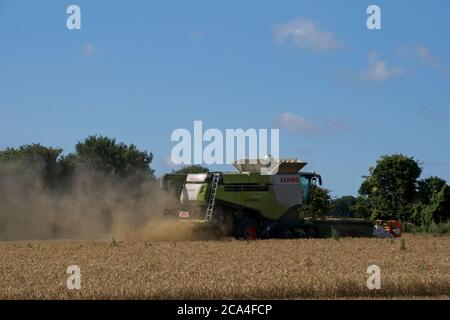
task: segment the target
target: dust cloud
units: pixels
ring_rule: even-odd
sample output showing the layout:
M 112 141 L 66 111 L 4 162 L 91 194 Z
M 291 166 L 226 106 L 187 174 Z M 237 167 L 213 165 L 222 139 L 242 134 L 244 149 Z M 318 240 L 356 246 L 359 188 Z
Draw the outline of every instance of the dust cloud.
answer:
M 99 173 L 78 169 L 65 187 L 51 188 L 46 185 L 42 170 L 36 169 L 40 166 L 27 169 L 1 166 L 0 171 L 0 241 L 21 240 L 67 239 L 98 240 L 189 240 L 195 238 L 193 227 L 188 224 L 181 224 L 175 219 L 170 219 L 164 214 L 166 209 L 175 206 L 175 195 L 161 190 L 156 180 L 142 179 L 137 182 L 117 179 L 107 179 Z

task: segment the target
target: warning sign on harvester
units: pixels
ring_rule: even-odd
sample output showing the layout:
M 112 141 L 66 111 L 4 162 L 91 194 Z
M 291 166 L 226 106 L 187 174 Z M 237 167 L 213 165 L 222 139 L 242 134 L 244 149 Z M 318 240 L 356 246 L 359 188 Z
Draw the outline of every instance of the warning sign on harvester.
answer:
M 190 215 L 189 216 L 189 211 L 179 211 L 179 218 L 182 219 L 189 219 Z

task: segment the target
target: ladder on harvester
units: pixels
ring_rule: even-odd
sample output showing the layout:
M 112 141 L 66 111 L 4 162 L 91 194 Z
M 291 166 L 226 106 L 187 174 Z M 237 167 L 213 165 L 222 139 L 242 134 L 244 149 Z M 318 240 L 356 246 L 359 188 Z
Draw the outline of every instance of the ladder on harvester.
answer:
M 211 192 L 206 212 L 206 216 L 205 219 L 209 222 L 212 218 L 214 210 L 216 195 L 220 177 L 220 173 L 215 172 L 217 173 L 213 173 L 212 185 Z

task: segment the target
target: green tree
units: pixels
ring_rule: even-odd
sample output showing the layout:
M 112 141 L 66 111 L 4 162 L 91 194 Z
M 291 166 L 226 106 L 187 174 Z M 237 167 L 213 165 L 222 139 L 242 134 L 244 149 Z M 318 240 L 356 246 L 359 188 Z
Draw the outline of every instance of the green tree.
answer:
M 299 209 L 299 214 L 304 217 L 320 217 L 326 215 L 327 212 L 329 212 L 331 205 L 331 197 L 327 189 L 312 185 L 310 194 L 307 203 Z
M 31 181 L 43 180 L 45 186 L 50 187 L 54 186 L 59 182 L 61 171 L 61 167 L 58 160 L 63 150 L 60 148 L 45 147 L 40 144 L 29 144 L 14 148 L 8 148 L 0 151 L 0 164 L 3 174 L 9 173 L 18 176 L 19 173 L 22 178 L 26 177 Z
M 450 217 L 450 188 L 447 184 L 446 181 L 440 178 L 432 176 L 426 179 L 420 180 L 418 183 L 418 200 L 414 207 L 414 211 L 413 218 L 414 222 L 427 225 L 433 222 L 446 222 Z
M 175 174 L 187 174 L 204 173 L 208 173 L 209 171 L 209 169 L 205 167 L 198 165 L 188 165 L 190 166 L 185 166 L 177 170 L 173 170 L 172 173 Z
M 411 217 L 413 204 L 416 198 L 417 180 L 421 173 L 421 166 L 414 158 L 399 154 L 383 156 L 377 161 L 375 168 L 369 168 L 369 174 L 363 182 L 359 190 L 360 195 L 365 198 L 373 219 L 388 219 L 393 218 L 408 221 Z
M 441 191 L 443 187 L 447 185 L 446 181 L 440 178 L 435 176 L 431 176 L 431 177 L 424 179 L 418 181 L 418 200 L 423 203 L 426 204 L 430 203 L 432 199 L 433 195 Z
M 127 145 L 123 143 L 119 143 L 114 139 L 102 136 L 89 136 L 89 137 L 77 143 L 75 147 L 75 153 L 63 158 L 66 167 L 78 166 L 106 174 L 108 176 L 116 176 L 121 178 L 128 177 L 141 176 L 154 177 L 154 170 L 151 169 L 150 164 L 153 158 L 152 153 L 140 150 L 133 144 Z
M 371 218 L 372 214 L 371 209 L 370 202 L 367 198 L 362 196 L 358 196 L 356 199 L 355 203 L 350 208 L 353 213 L 354 213 L 355 217 L 362 218 L 367 218 L 365 219 Z
M 356 214 L 355 210 L 354 212 L 354 207 L 357 201 L 356 197 L 350 196 L 343 196 L 338 198 L 331 200 L 330 206 L 330 210 L 328 213 L 328 215 L 336 217 L 354 217 Z

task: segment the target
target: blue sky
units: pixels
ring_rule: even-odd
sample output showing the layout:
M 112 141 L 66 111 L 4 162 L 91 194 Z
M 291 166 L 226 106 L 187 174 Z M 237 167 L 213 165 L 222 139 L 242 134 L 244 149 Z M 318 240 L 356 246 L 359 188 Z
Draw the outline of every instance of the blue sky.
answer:
M 194 120 L 202 120 L 205 128 L 281 128 L 281 155 L 287 157 L 298 157 L 310 162 L 308 168 L 322 173 L 326 187 L 336 195 L 355 194 L 368 168 L 383 154 L 403 153 L 424 161 L 424 176 L 437 175 L 450 181 L 450 113 L 450 47 L 448 39 L 450 3 L 446 0 L 422 1 L 170 1 L 88 1 L 74 0 L 0 1 L 0 148 L 36 142 L 64 148 L 66 153 L 72 151 L 75 142 L 91 134 L 103 134 L 152 152 L 155 157 L 153 165 L 158 174 L 171 170 L 166 163 L 174 143 L 169 140 L 175 128 L 192 129 Z M 79 5 L 82 12 L 82 30 L 66 29 L 66 8 L 71 4 Z M 379 4 L 382 15 L 382 30 L 368 30 L 366 9 L 369 4 Z

